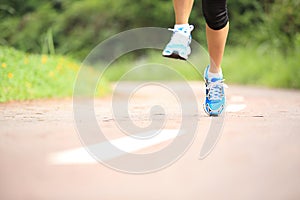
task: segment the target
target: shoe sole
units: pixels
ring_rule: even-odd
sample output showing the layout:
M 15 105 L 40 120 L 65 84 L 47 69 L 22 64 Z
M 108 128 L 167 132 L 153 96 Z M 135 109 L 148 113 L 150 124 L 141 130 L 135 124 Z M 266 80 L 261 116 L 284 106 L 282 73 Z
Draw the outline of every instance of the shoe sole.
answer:
M 166 55 L 162 54 L 163 57 L 173 58 L 174 59 L 187 60 L 187 58 L 185 58 L 179 55 L 179 53 L 177 51 L 173 51 L 170 55 Z
M 182 57 L 179 55 L 175 53 L 170 54 L 172 55 L 163 55 L 163 57 L 165 57 L 175 59 L 183 60 L 187 60 L 187 59 Z
M 223 115 L 224 113 L 225 107 L 223 104 L 223 107 L 220 113 L 211 113 L 206 110 L 206 108 L 205 104 L 203 104 L 203 108 L 206 114 L 211 117 L 218 117 Z

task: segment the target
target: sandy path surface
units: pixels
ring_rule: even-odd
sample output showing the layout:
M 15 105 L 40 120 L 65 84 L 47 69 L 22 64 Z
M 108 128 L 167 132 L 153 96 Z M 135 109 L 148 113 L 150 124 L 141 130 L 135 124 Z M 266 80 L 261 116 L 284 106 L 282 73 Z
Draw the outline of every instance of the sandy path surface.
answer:
M 44 200 L 65 199 L 79 200 L 83 199 L 96 200 L 180 200 L 184 199 L 191 200 L 207 199 L 212 200 L 251 200 L 255 199 L 290 200 L 300 200 L 300 91 L 267 89 L 239 86 L 231 86 L 227 91 L 228 105 L 232 105 L 226 115 L 222 136 L 211 154 L 203 160 L 198 159 L 201 147 L 204 141 L 211 119 L 204 114 L 201 103 L 204 97 L 203 89 L 203 83 L 193 82 L 191 86 L 199 100 L 200 114 L 190 116 L 198 119 L 199 124 L 195 140 L 183 157 L 169 167 L 154 173 L 139 175 L 135 175 L 118 172 L 89 159 L 85 163 L 78 154 L 78 159 L 59 163 L 51 162 L 50 157 L 64 151 L 82 147 L 74 123 L 72 107 L 72 99 L 56 100 L 43 100 L 24 102 L 13 102 L 0 105 L 0 200 Z M 108 137 L 118 138 L 118 130 L 109 108 L 110 104 L 110 97 L 95 100 L 97 120 L 104 129 Z M 132 108 L 134 114 L 131 120 L 142 126 L 147 126 L 149 120 L 143 110 L 154 101 L 150 94 L 154 91 L 148 90 L 139 94 Z M 179 114 L 176 110 L 176 101 L 166 98 L 162 91 L 163 102 L 167 101 L 171 111 L 165 115 L 169 120 L 167 127 L 175 129 L 180 125 Z M 160 144 L 144 151 L 153 151 L 157 148 L 162 148 Z

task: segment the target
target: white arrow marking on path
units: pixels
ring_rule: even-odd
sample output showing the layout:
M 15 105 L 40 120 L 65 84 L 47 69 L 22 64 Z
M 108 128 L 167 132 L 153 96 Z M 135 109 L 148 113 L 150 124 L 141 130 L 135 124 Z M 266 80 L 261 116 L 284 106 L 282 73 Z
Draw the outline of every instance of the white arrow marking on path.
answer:
M 229 104 L 228 106 L 227 104 L 226 111 L 227 112 L 238 112 L 246 108 L 246 104 Z
M 175 138 L 179 134 L 179 130 L 171 130 L 165 129 L 167 130 L 161 130 L 161 132 L 155 136 L 149 139 L 138 139 L 128 136 L 112 140 L 109 141 L 113 145 L 123 151 L 121 154 L 106 155 L 106 160 L 115 158 L 116 157 L 121 156 L 127 153 L 137 152 L 138 151 L 152 146 Z M 51 154 L 48 158 L 48 162 L 55 165 L 79 164 L 94 164 L 98 162 L 89 154 L 85 148 L 81 147 L 82 148 L 77 148 L 56 153 Z M 99 149 L 107 147 L 108 141 L 104 142 L 94 145 L 93 144 L 93 148 Z M 145 133 L 142 134 L 145 135 Z

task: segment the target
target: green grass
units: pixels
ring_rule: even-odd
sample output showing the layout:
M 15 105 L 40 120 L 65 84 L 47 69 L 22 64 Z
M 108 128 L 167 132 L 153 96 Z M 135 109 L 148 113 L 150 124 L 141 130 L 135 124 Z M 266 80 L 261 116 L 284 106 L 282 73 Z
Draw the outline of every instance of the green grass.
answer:
M 223 64 L 224 68 L 224 74 L 227 82 L 230 83 L 246 84 L 280 88 L 293 88 L 300 89 L 300 51 L 296 51 L 290 54 L 285 56 L 281 54 L 275 50 L 271 52 L 262 52 L 259 48 L 249 47 L 243 48 L 227 48 L 225 54 Z
M 80 68 L 80 63 L 63 56 L 57 56 L 41 55 L 29 54 L 10 48 L 0 46 L 0 102 L 5 102 L 15 100 L 25 100 L 45 98 L 59 98 L 72 96 L 74 83 L 76 79 L 77 73 Z M 106 85 L 97 91 L 97 95 L 102 95 L 108 90 L 108 86 Z M 93 69 L 91 69 L 91 74 L 93 73 Z
M 15 100 L 24 100 L 46 98 L 54 98 L 68 97 L 72 96 L 74 83 L 76 79 L 77 73 L 80 68 L 80 63 L 65 56 L 57 56 L 29 54 L 7 47 L 0 47 L 0 102 L 5 102 Z M 299 50 L 286 56 L 282 55 L 276 51 L 263 53 L 259 48 L 249 47 L 233 48 L 227 47 L 223 62 L 223 70 L 227 83 L 246 84 L 273 87 L 300 89 L 300 57 Z M 149 55 L 136 59 L 131 55 L 126 55 L 120 58 L 110 65 L 104 74 L 104 81 L 100 83 L 101 87 L 98 86 L 95 95 L 101 95 L 105 94 L 110 90 L 106 80 L 111 81 L 117 81 L 127 72 L 137 66 L 147 66 L 141 68 L 142 70 L 129 73 L 124 80 L 182 80 L 172 74 L 172 69 L 187 80 L 203 80 L 202 76 L 202 72 L 206 64 L 205 55 L 197 57 L 199 55 L 192 55 L 203 64 L 197 70 L 187 62 L 178 60 L 163 58 L 160 51 L 150 51 Z M 89 81 L 93 75 L 97 75 L 94 68 L 89 68 L 86 75 L 86 85 L 83 83 L 83 91 L 86 87 L 90 87 Z M 169 67 L 156 67 L 157 63 Z
M 107 69 L 104 74 L 105 78 L 110 81 L 118 81 L 124 74 L 126 78 L 125 80 L 141 81 L 150 80 L 164 80 L 169 81 L 178 80 L 182 80 L 182 78 L 188 80 L 197 80 L 201 79 L 201 74 L 202 70 L 198 72 L 191 64 L 185 61 L 180 60 L 176 59 L 165 58 L 161 56 L 161 52 L 157 50 L 152 50 L 147 52 L 146 56 L 142 56 L 134 59 L 132 55 L 125 55 L 121 57 L 111 64 Z M 139 69 L 136 71 L 129 71 L 133 69 Z
M 285 56 L 275 50 L 272 52 L 262 52 L 261 48 L 249 47 L 232 48 L 228 47 L 226 50 L 222 66 L 223 66 L 223 72 L 227 83 L 242 84 L 263 86 L 281 88 L 293 88 L 300 89 L 300 50 Z M 159 51 L 150 52 L 150 56 L 139 59 L 131 59 L 121 58 L 112 64 L 105 73 L 106 78 L 112 81 L 117 81 L 124 73 L 133 68 L 142 64 L 155 63 L 166 65 L 175 70 L 187 80 L 203 80 L 202 75 L 204 68 L 208 63 L 204 56 L 199 55 L 199 62 L 203 66 L 195 66 L 199 69 L 197 70 L 188 62 L 166 58 L 161 56 Z M 157 80 L 170 80 L 177 79 L 170 75 L 157 70 L 151 69 L 151 65 L 143 71 L 145 73 L 134 74 L 130 76 L 131 80 Z M 200 59 L 204 60 L 202 63 Z

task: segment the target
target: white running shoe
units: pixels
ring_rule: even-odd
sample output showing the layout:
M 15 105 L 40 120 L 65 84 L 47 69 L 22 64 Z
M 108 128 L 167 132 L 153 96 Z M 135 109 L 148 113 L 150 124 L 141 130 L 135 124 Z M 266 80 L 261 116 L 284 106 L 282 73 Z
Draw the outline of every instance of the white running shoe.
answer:
M 163 51 L 162 55 L 165 57 L 175 58 L 185 60 L 187 60 L 191 52 L 190 44 L 192 39 L 191 34 L 192 30 L 193 32 L 194 26 L 192 25 L 190 25 L 186 28 L 181 27 L 176 29 L 170 29 L 169 27 L 169 30 L 173 31 L 173 35 L 172 35 L 171 39 Z

